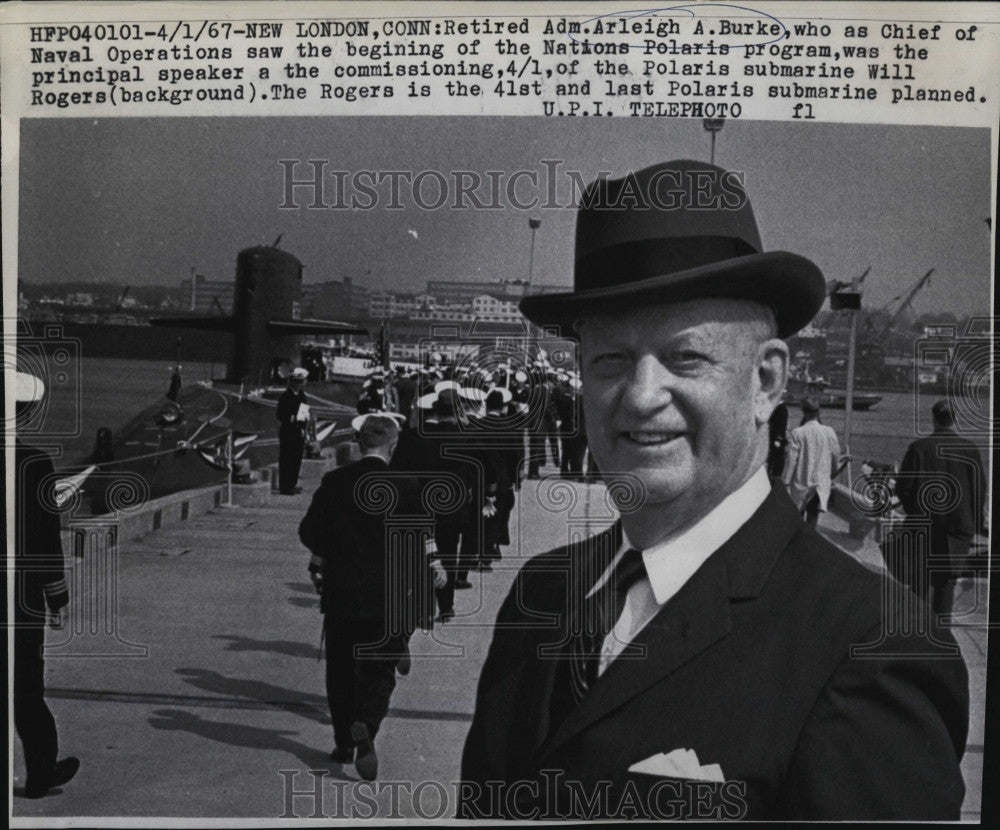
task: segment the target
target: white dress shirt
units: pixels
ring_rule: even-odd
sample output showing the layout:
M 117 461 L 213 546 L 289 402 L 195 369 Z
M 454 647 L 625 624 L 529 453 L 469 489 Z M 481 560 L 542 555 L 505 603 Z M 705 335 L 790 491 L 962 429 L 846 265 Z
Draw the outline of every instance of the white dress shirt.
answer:
M 628 589 L 622 613 L 613 629 L 605 638 L 598 665 L 598 675 L 602 674 L 611 663 L 716 550 L 732 537 L 763 503 L 770 492 L 771 486 L 763 465 L 752 477 L 694 525 L 665 539 L 642 553 L 646 573 Z M 626 551 L 634 547 L 623 530 L 621 547 L 615 558 L 589 592 L 588 598 L 604 585 Z

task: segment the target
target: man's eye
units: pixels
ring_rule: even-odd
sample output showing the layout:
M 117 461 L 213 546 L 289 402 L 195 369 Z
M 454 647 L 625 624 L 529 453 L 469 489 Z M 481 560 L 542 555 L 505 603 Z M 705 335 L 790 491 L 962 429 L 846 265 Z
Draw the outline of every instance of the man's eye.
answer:
M 623 353 L 605 353 L 595 356 L 591 362 L 592 367 L 599 372 L 610 372 L 623 367 L 627 365 L 628 357 Z
M 707 357 L 703 354 L 699 352 L 688 350 L 673 353 L 670 357 L 670 363 L 676 367 L 683 369 L 690 369 L 698 367 L 707 361 Z

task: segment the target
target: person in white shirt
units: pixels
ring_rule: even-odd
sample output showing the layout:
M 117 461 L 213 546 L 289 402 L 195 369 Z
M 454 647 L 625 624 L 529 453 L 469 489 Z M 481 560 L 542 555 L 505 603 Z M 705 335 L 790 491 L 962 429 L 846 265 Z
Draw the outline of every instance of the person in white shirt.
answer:
M 832 487 L 832 481 L 842 460 L 840 443 L 835 431 L 830 427 L 821 423 L 819 403 L 815 397 L 805 396 L 800 403 L 804 421 L 790 433 L 782 479 L 793 501 L 809 525 L 816 526 L 820 512 L 826 512 Z

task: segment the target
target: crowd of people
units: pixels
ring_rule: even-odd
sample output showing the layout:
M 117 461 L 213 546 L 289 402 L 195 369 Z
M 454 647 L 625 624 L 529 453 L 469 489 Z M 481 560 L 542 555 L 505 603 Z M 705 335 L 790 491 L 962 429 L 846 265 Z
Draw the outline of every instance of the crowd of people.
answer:
M 523 480 L 540 477 L 541 467 L 551 462 L 567 480 L 597 475 L 592 467 L 584 474 L 586 443 L 580 411 L 578 373 L 554 368 L 542 350 L 522 369 L 502 366 L 433 364 L 419 370 L 375 370 L 364 382 L 353 425 L 362 458 L 325 475 L 301 524 L 300 539 L 311 552 L 310 573 L 322 596 L 327 654 L 327 687 L 336 740 L 330 757 L 342 763 L 353 762 L 362 778 L 375 778 L 378 764 L 373 742 L 387 710 L 397 673 L 409 673 L 408 640 L 414 631 L 454 619 L 456 591 L 472 588 L 471 571 L 489 572 L 511 542 L 510 520 Z M 393 507 L 387 513 L 386 492 Z

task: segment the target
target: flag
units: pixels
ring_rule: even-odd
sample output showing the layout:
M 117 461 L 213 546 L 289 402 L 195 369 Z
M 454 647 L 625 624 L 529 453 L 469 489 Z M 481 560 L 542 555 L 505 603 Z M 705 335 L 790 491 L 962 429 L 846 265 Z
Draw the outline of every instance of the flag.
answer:
M 75 475 L 56 481 L 54 487 L 54 498 L 57 507 L 61 507 L 79 491 L 88 477 L 96 469 L 96 465 L 91 465 L 81 472 Z
M 315 440 L 321 442 L 337 427 L 337 420 L 317 420 L 315 427 Z
M 198 454 L 206 464 L 220 471 L 231 472 L 232 462 L 242 457 L 257 437 L 257 434 L 248 434 L 232 432 L 223 435 L 212 442 L 195 446 Z M 232 457 L 230 457 L 229 444 L 230 435 L 232 438 Z

